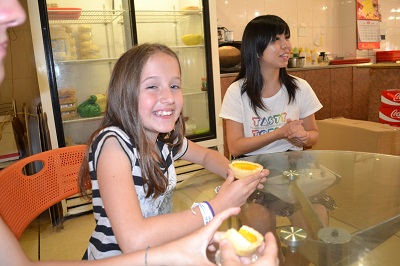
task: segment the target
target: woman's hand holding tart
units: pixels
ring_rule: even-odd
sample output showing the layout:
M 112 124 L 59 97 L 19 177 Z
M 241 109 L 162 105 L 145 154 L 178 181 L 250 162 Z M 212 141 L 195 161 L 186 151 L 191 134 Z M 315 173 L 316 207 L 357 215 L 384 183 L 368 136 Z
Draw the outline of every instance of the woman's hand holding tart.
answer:
M 226 239 L 230 241 L 234 248 L 236 255 L 244 257 L 252 256 L 261 245 L 263 242 L 264 238 L 258 231 L 248 226 L 244 225 L 238 230 L 233 228 L 229 229 L 221 236 L 221 240 Z

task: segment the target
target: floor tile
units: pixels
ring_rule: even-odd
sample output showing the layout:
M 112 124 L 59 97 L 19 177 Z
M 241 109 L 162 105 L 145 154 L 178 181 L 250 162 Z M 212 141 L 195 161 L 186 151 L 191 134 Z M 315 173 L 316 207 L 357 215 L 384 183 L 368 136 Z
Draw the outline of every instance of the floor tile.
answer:
M 30 226 L 25 230 L 23 234 L 19 240 L 19 242 L 21 246 L 28 258 L 32 261 L 37 261 L 39 256 L 38 254 L 39 250 L 38 231 L 38 227 L 36 226 Z
M 43 230 L 41 230 L 40 247 L 41 260 L 50 260 L 54 259 L 67 260 L 80 260 L 82 257 L 88 245 L 89 239 L 95 227 L 95 222 L 92 214 L 88 214 L 64 220 L 63 229 L 54 229 L 50 224 Z

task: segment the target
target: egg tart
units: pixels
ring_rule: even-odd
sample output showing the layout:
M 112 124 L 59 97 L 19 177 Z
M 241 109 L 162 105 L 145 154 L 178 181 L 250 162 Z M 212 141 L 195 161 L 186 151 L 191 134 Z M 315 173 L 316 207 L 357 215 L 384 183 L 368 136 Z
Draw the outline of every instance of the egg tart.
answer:
M 263 166 L 257 163 L 241 160 L 234 160 L 236 161 L 232 161 L 229 165 L 229 168 L 233 171 L 235 176 L 237 179 L 241 179 L 247 176 L 257 173 L 261 172 L 263 170 Z
M 235 253 L 239 256 L 252 256 L 257 249 L 263 243 L 264 238 L 258 231 L 248 226 L 244 225 L 238 230 L 233 228 L 229 229 L 221 236 L 221 240 L 225 239 L 229 240 L 235 249 Z

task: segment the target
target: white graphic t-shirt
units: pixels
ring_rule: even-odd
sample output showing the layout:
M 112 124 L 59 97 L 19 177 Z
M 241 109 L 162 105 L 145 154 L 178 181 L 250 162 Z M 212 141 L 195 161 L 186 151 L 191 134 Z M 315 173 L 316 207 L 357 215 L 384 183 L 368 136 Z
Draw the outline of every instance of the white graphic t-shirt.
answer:
M 269 111 L 258 110 L 259 116 L 257 116 L 251 107 L 247 93 L 241 94 L 241 87 L 243 83 L 243 79 L 237 81 L 231 84 L 224 97 L 220 114 L 221 118 L 232 120 L 243 124 L 245 137 L 257 136 L 271 132 L 278 128 L 282 127 L 289 119 L 295 120 L 302 119 L 316 112 L 323 107 L 308 82 L 301 78 L 295 77 L 298 88 L 296 92 L 295 100 L 288 104 L 289 97 L 285 86 L 283 85 L 277 94 L 269 98 L 263 98 L 263 102 Z M 260 149 L 245 155 L 252 155 L 277 152 L 281 152 L 289 150 L 301 150 L 302 148 L 293 145 L 285 139 L 281 139 L 267 145 Z

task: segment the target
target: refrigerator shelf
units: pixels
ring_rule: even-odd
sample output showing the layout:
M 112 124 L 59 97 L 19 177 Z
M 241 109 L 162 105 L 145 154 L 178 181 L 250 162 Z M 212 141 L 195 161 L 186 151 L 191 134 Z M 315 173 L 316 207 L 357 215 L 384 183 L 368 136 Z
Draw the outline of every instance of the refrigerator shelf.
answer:
M 175 11 L 171 11 L 141 10 L 137 10 L 135 12 L 138 24 L 139 23 L 176 23 L 187 19 L 192 15 L 201 15 L 203 11 L 197 10 L 191 10 Z
M 84 118 L 80 118 L 68 120 L 63 120 L 62 123 L 65 124 L 79 123 L 91 121 L 101 120 L 104 117 L 102 116 L 98 116 L 96 117 Z
M 99 59 L 90 59 L 74 60 L 56 61 L 54 61 L 58 64 L 79 64 L 96 63 L 104 63 L 102 62 L 109 63 L 114 63 L 119 59 L 117 58 L 103 58 Z
M 61 14 L 59 11 L 52 10 L 48 10 L 49 17 L 53 17 L 57 19 L 49 19 L 49 25 L 64 24 L 86 24 L 84 23 L 93 24 L 108 24 L 112 22 L 119 17 L 121 17 L 125 10 L 82 10 L 79 18 L 75 19 L 71 19 L 77 11 L 72 9 L 70 10 L 63 10 Z
M 180 49 L 195 48 L 204 48 L 204 44 L 200 44 L 202 45 L 188 45 L 172 46 L 168 46 L 173 50 L 175 51 L 173 52 L 179 52 Z
M 55 60 L 56 63 L 59 64 L 78 64 L 97 63 L 114 63 L 120 58 L 102 58 L 98 59 L 87 59 L 69 60 L 65 60 L 59 61 Z M 170 47 L 174 52 L 179 53 L 180 48 L 181 49 L 185 49 L 202 48 L 204 47 L 203 43 L 202 45 L 195 45 L 189 46 L 191 45 L 174 46 L 170 46 Z
M 182 88 L 182 92 L 184 96 L 193 95 L 203 94 L 207 93 L 207 91 L 203 91 L 201 90 L 201 86 L 198 87 L 200 88 L 194 88 L 196 89 L 190 88 L 191 89 Z

